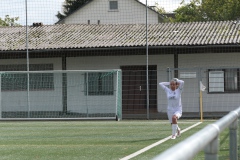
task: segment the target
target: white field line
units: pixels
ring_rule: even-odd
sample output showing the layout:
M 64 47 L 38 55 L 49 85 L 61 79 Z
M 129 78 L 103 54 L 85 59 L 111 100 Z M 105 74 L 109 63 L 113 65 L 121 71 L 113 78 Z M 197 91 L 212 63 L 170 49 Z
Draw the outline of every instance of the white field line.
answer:
M 120 159 L 121 160 L 128 160 L 148 150 L 149 150 L 154 147 L 170 139 L 172 137 L 170 136 L 168 137 L 167 137 L 161 140 L 146 147 L 140 150 L 125 157 Z M 181 133 L 183 133 L 197 126 L 203 122 L 199 122 L 181 131 Z

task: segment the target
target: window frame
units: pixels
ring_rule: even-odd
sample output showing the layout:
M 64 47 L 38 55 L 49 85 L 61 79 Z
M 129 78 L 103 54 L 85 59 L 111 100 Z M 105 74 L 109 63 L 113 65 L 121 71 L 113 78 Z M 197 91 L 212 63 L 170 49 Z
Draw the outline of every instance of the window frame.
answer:
M 223 69 L 208 69 L 208 74 L 207 78 L 208 86 L 208 93 L 212 94 L 217 93 L 224 93 L 222 94 L 231 93 L 240 93 L 240 68 L 225 68 Z M 210 72 L 214 72 L 215 71 L 222 71 L 223 73 L 223 91 L 211 91 L 210 88 L 211 90 L 210 81 Z M 227 74 L 229 70 L 236 70 L 236 79 L 237 77 L 236 82 L 237 80 L 236 84 L 236 86 L 237 84 L 236 89 L 231 90 L 231 89 L 228 88 L 231 87 L 227 85 L 229 85 L 227 79 Z M 235 80 L 234 76 L 231 78 L 234 78 Z
M 108 9 L 110 11 L 118 11 L 119 9 L 119 5 L 118 0 L 109 0 L 109 4 Z M 111 8 L 111 2 L 116 2 L 116 4 L 117 8 Z
M 52 90 L 54 90 L 54 74 L 52 73 L 30 73 L 29 76 L 29 90 L 32 91 Z M 27 81 L 27 73 L 17 74 L 19 73 L 14 73 L 10 75 L 12 77 L 6 77 L 6 74 L 2 74 L 1 77 L 1 90 L 4 91 L 27 91 L 27 85 L 25 84 L 25 86 L 21 87 L 17 84 L 22 83 L 22 84 L 26 83 Z M 7 64 L 5 65 L 0 65 L 0 71 L 26 71 L 27 67 L 27 65 L 25 64 Z M 29 70 L 32 71 L 46 71 L 53 70 L 53 64 L 30 64 L 29 66 Z M 32 79 L 40 79 L 42 80 L 37 82 Z M 16 78 L 20 79 L 20 81 L 15 81 L 14 79 Z M 45 81 L 46 78 L 50 78 L 50 81 Z M 11 78 L 13 78 L 13 79 L 12 81 Z M 5 88 L 3 87 L 6 86 Z M 37 74 L 37 78 L 36 76 Z
M 108 72 L 95 72 L 91 73 L 85 73 L 84 76 L 85 85 L 84 88 L 85 92 L 84 90 L 85 95 L 90 96 L 110 96 L 114 95 L 114 77 L 112 73 L 110 76 L 110 82 L 108 81 L 109 79 L 107 79 L 108 83 L 110 83 L 110 88 L 109 87 L 106 91 L 104 88 L 106 87 L 106 80 L 103 76 L 103 78 L 101 78 L 104 73 L 106 74 Z M 91 77 L 95 77 L 96 77 L 97 75 L 97 78 L 95 82 L 94 80 L 95 78 L 94 79 Z M 95 84 L 95 86 L 90 85 L 92 84 Z

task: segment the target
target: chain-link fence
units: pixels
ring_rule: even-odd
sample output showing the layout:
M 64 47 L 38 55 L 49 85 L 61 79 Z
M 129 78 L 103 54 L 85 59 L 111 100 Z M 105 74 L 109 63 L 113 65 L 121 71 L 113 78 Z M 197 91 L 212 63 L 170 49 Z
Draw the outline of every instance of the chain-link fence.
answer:
M 157 83 L 176 77 L 185 81 L 183 96 L 183 117 L 199 117 L 199 108 L 201 100 L 205 117 L 221 116 L 239 105 L 238 97 L 240 90 L 239 64 L 240 42 L 240 27 L 239 16 L 240 6 L 239 1 L 232 0 L 227 3 L 209 0 L 199 1 L 184 1 L 176 0 L 172 1 L 166 0 L 162 1 L 156 0 L 145 1 L 131 0 L 46 0 L 40 1 L 30 0 L 1 0 L 0 23 L 0 71 L 32 71 L 31 65 L 42 66 L 50 64 L 51 68 L 38 68 L 33 70 L 91 70 L 122 69 L 122 106 L 123 118 L 134 118 L 153 119 L 166 118 L 166 97 Z M 207 88 L 200 99 L 200 80 Z

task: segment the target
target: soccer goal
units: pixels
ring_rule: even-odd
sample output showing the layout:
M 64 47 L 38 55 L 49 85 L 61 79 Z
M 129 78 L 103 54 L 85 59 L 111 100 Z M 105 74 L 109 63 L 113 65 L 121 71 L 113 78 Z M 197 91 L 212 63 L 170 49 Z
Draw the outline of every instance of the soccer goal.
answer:
M 121 120 L 122 116 L 122 99 L 121 70 L 70 70 L 66 71 L 17 71 L 1 72 L 0 81 L 1 88 L 0 97 L 0 115 L 1 119 L 45 119 L 112 119 Z

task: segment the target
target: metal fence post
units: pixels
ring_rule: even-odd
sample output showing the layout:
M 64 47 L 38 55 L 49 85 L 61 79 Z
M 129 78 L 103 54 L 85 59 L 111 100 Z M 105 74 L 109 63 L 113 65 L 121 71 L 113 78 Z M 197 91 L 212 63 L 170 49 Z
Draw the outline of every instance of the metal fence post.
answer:
M 206 146 L 206 148 L 204 149 L 205 155 L 205 160 L 218 160 L 218 156 L 219 144 L 219 136 L 216 136 L 211 143 L 210 142 L 208 146 Z
M 238 117 L 238 127 L 237 131 L 238 135 L 238 143 L 240 146 L 240 117 Z
M 240 143 L 240 138 L 237 142 L 237 136 L 235 135 L 233 134 L 237 134 L 236 130 L 240 128 L 240 124 L 238 120 L 239 117 L 240 119 L 240 107 L 226 115 L 219 120 L 214 123 L 207 126 L 198 132 L 176 145 L 170 148 L 164 152 L 155 157 L 154 160 L 171 160 L 175 159 L 188 160 L 193 159 L 200 151 L 204 150 L 205 154 L 205 160 L 218 160 L 219 142 L 219 136 L 222 131 L 229 127 L 229 129 L 233 129 L 233 132 L 231 132 L 234 136 L 229 138 L 233 141 L 229 143 L 236 143 L 235 145 L 230 144 L 230 151 L 236 151 L 233 153 L 235 157 L 237 156 L 237 144 L 238 143 Z M 238 158 L 229 158 L 231 159 L 229 160 L 234 160 Z M 238 128 L 236 129 L 236 125 L 239 125 Z M 231 148 L 231 147 L 235 146 L 235 149 Z
M 171 79 L 171 74 L 170 76 L 171 72 L 171 70 L 168 66 L 167 70 L 168 76 L 168 83 Z
M 229 131 L 230 131 L 229 135 L 230 141 L 229 140 L 230 145 L 229 143 L 230 148 L 229 150 L 230 160 L 237 160 L 238 158 L 238 153 L 237 149 L 238 151 L 237 144 L 237 126 L 238 128 L 237 123 L 238 119 L 236 119 L 229 127 Z

